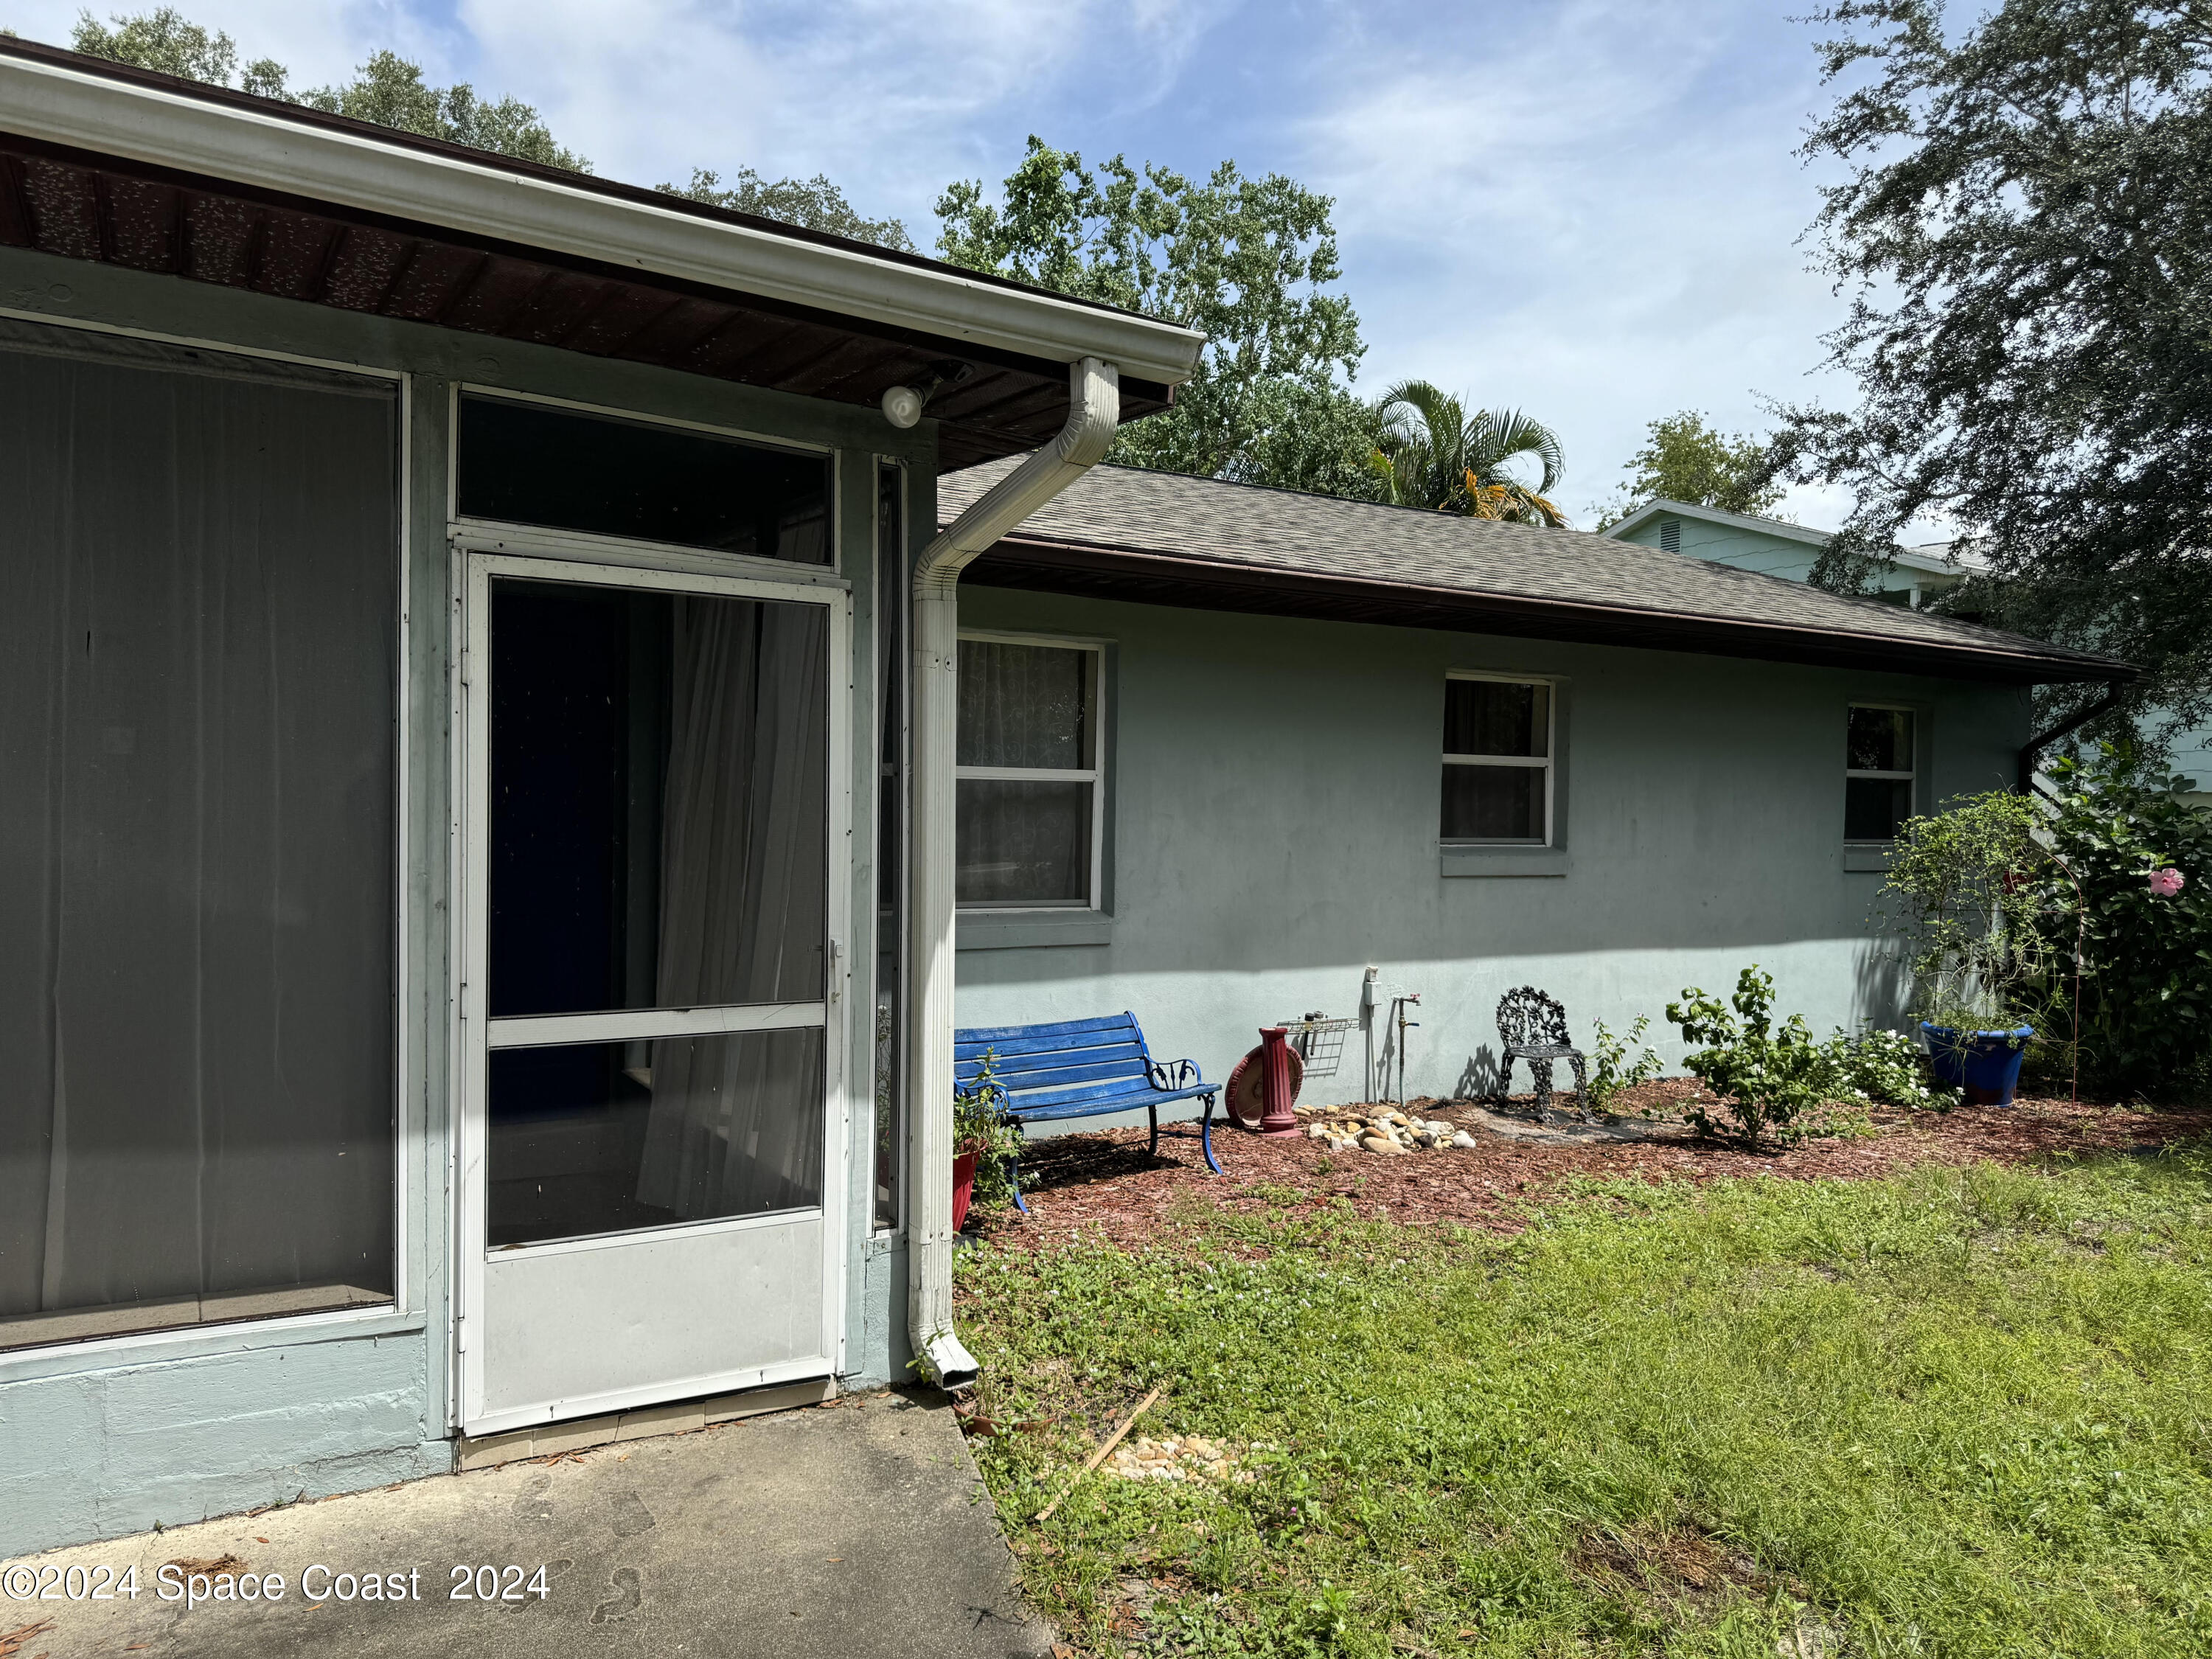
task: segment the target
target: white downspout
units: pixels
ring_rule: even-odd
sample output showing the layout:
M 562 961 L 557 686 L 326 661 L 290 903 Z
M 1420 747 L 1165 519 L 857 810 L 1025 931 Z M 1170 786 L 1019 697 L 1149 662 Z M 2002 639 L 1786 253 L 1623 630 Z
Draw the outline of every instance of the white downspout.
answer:
M 1088 356 L 1070 368 L 1071 408 L 1066 422 L 1054 441 L 1033 453 L 931 542 L 918 558 L 914 575 L 911 963 L 914 978 L 910 1041 L 907 1214 L 909 1338 L 927 1379 L 947 1389 L 973 1382 L 978 1366 L 954 1331 L 951 1285 L 952 1231 L 951 1214 L 955 958 L 955 779 L 957 708 L 957 580 L 967 564 L 1103 458 L 1120 418 L 1116 366 Z

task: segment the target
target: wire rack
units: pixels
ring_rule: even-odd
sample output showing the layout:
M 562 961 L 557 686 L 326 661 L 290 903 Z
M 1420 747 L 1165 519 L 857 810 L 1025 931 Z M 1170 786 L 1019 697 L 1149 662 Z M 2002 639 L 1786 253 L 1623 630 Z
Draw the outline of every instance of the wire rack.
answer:
M 1334 1075 L 1340 1065 L 1346 1033 L 1354 1022 L 1349 1018 L 1328 1018 L 1316 1013 L 1283 1023 L 1288 1042 L 1300 1054 L 1307 1078 L 1324 1078 Z

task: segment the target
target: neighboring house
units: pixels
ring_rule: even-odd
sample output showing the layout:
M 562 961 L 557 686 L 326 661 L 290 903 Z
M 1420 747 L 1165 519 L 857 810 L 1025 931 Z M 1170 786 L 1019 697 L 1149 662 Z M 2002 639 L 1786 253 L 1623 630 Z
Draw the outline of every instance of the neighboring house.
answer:
M 1779 520 L 1661 499 L 1648 502 L 1601 533 L 1609 537 L 1802 582 L 1809 580 L 1814 563 L 1830 539 L 1827 533 Z M 1877 583 L 1881 599 L 1917 608 L 1965 579 L 1969 567 L 1954 556 L 1952 544 L 1938 543 L 1899 551 L 1885 568 Z M 2179 729 L 2154 709 L 2147 718 L 2153 729 L 2170 732 L 2172 771 L 2195 781 L 2195 800 L 2212 807 L 2212 724 Z
M 1371 966 L 1384 999 L 1336 1075 L 1308 1080 L 1310 1100 L 1371 1098 L 1389 1054 L 1389 995 L 1419 993 L 1405 1078 L 1412 1094 L 1465 1093 L 1496 1081 L 1495 1004 L 1511 987 L 1534 983 L 1564 1000 L 1577 1035 L 1651 1016 L 1689 984 L 1726 992 L 1754 961 L 1776 975 L 1784 1004 L 1822 1028 L 1897 1018 L 1899 1000 L 1869 922 L 1895 823 L 1950 794 L 2009 785 L 2028 734 L 2031 685 L 2126 675 L 2125 667 L 1951 619 L 1595 537 L 1102 465 L 1032 516 L 971 566 L 963 583 L 958 1019 L 988 1025 L 1133 1009 L 1161 1054 L 1194 1056 L 1215 1077 L 1269 1024 L 1312 1011 L 1354 1017 Z M 998 461 L 942 478 L 939 516 L 966 511 L 1007 469 Z
M 950 1326 L 951 764 L 949 567 L 1103 454 L 1117 421 L 1164 407 L 1203 346 L 1194 332 L 915 258 L 7 39 L 0 58 L 0 1554 L 309 1497 L 719 1416 L 968 1365 Z M 1039 451 L 969 529 L 927 549 L 937 469 Z M 945 765 L 906 794 L 908 731 Z M 900 1075 L 943 1079 L 900 1124 Z
M 1613 538 L 1680 553 L 1799 582 L 1809 582 L 1814 564 L 1830 540 L 1830 534 L 1782 520 L 1659 499 L 1645 504 L 1601 532 Z M 1916 609 L 1964 579 L 1966 570 L 1953 560 L 1948 543 L 1899 551 L 1884 566 L 1876 583 L 1876 598 Z

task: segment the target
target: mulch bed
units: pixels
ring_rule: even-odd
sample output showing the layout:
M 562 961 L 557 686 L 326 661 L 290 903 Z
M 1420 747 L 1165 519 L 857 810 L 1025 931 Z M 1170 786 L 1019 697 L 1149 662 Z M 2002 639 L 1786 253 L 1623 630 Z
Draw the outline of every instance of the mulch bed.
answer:
M 1142 1128 L 1066 1136 L 1034 1144 L 1021 1167 L 1029 1216 L 1009 1212 L 969 1223 L 995 1243 L 1020 1249 L 1081 1238 L 1131 1248 L 1168 1240 L 1186 1228 L 1191 1203 L 1261 1212 L 1294 1189 L 1318 1204 L 1348 1199 L 1362 1216 L 1412 1224 L 1455 1224 L 1506 1234 L 1520 1230 L 1526 1198 L 1570 1177 L 1709 1180 L 1755 1175 L 1806 1180 L 1878 1178 L 1914 1164 L 2027 1163 L 2062 1156 L 2148 1148 L 2212 1135 L 2212 1109 L 2166 1109 L 2022 1096 L 2012 1108 L 1963 1107 L 1945 1114 L 1875 1110 L 1872 1137 L 1810 1139 L 1789 1148 L 1761 1152 L 1698 1138 L 1678 1120 L 1680 1107 L 1697 1092 L 1694 1080 L 1673 1079 L 1628 1092 L 1609 1132 L 1586 1135 L 1555 1109 L 1550 1138 L 1534 1138 L 1531 1097 L 1486 1103 L 1419 1099 L 1408 1112 L 1468 1128 L 1479 1146 L 1397 1155 L 1333 1153 L 1308 1139 L 1272 1140 L 1218 1125 L 1213 1138 L 1226 1177 L 1207 1171 L 1194 1139 L 1163 1139 L 1158 1158 L 1148 1156 Z

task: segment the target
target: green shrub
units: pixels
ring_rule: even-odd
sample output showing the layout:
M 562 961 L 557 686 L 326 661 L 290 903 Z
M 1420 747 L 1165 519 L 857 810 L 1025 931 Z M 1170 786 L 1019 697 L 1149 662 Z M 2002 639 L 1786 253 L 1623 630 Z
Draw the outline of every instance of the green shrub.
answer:
M 1778 1025 L 1771 1018 L 1775 982 L 1754 963 L 1741 971 L 1736 989 L 1726 1005 L 1696 987 L 1684 989 L 1682 1000 L 1668 1004 L 1667 1018 L 1679 1027 L 1685 1042 L 1705 1045 L 1686 1055 L 1684 1065 L 1716 1094 L 1745 1140 L 1755 1146 L 1771 1133 L 1787 1139 L 1798 1117 L 1828 1097 L 1833 1066 L 1801 1015 L 1793 1014 Z M 1720 1127 L 1701 1104 L 1685 1115 L 1703 1133 L 1720 1133 Z
M 2053 860 L 2043 860 L 2033 888 L 2063 949 L 2037 987 L 2051 1031 L 2062 1040 L 2072 1031 L 2072 950 L 2078 929 L 2082 949 L 2079 1057 L 2081 1076 L 2104 1086 L 2167 1097 L 2202 1081 L 2212 1047 L 2212 817 L 2182 799 L 2172 780 L 2148 769 L 2134 750 L 2107 744 L 2090 761 L 2060 760 L 2047 769 L 2057 793 L 2045 828 Z M 2149 877 L 2160 870 L 2178 870 L 2185 885 L 2170 896 L 2154 891 Z
M 1826 1040 L 1817 1040 L 1801 1015 L 1793 1014 L 1778 1024 L 1772 1020 L 1774 981 L 1755 963 L 1743 970 L 1728 1005 L 1692 987 L 1666 1011 L 1686 1042 L 1706 1045 L 1686 1056 L 1685 1066 L 1708 1085 L 1742 1138 L 1754 1146 L 1769 1136 L 1787 1142 L 1811 1133 L 1837 1133 L 1843 1126 L 1834 1120 L 1815 1130 L 1806 1114 L 1829 1103 L 1856 1109 L 1874 1103 L 1947 1110 L 1955 1097 L 1931 1085 L 1924 1059 L 1912 1038 L 1868 1027 L 1854 1036 L 1838 1029 Z M 1701 1103 L 1686 1112 L 1686 1119 L 1705 1134 L 1721 1134 L 1723 1127 Z M 1855 1113 L 1850 1121 L 1864 1126 L 1864 1117 Z
M 1610 1111 L 1610 1103 L 1623 1090 L 1655 1080 L 1664 1073 L 1664 1062 L 1642 1041 L 1650 1023 L 1648 1017 L 1638 1015 L 1625 1035 L 1613 1033 L 1601 1019 L 1595 1022 L 1592 1054 L 1594 1065 L 1587 1084 L 1590 1105 L 1601 1111 Z M 1632 1044 L 1638 1050 L 1632 1060 L 1629 1053 Z
M 2027 798 L 2001 790 L 1958 799 L 1937 814 L 1909 819 L 1899 826 L 1881 896 L 1884 921 L 1904 943 L 1911 980 L 1910 1008 L 1914 1016 L 1939 1026 L 1966 1030 L 2010 1024 L 2018 1018 L 2038 1024 L 2041 991 L 2057 959 L 2051 936 L 2052 916 L 2037 884 L 2025 874 L 2048 861 L 2032 838 L 2038 812 Z
M 1902 1033 L 1867 1027 L 1852 1036 L 1839 1030 L 1822 1047 L 1831 1068 L 1827 1088 L 1838 1098 L 1850 1097 L 1908 1109 L 1948 1110 L 1958 1099 L 1956 1092 L 1933 1085 L 1925 1058 L 1914 1039 Z
M 2053 793 L 2037 799 L 1999 792 L 1961 799 L 1938 813 L 1900 825 L 1883 898 L 1887 926 L 1904 944 L 1914 1014 L 1941 1025 L 2026 1025 L 2036 1027 L 2045 1074 L 2075 1070 L 2091 1086 L 2166 1097 L 2203 1087 L 2212 1072 L 2212 817 L 2181 798 L 2185 781 L 2165 776 L 2130 747 L 2106 744 L 2090 760 L 2061 759 L 2047 769 Z M 2079 1025 L 2075 1006 L 2079 945 Z

